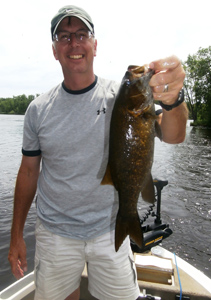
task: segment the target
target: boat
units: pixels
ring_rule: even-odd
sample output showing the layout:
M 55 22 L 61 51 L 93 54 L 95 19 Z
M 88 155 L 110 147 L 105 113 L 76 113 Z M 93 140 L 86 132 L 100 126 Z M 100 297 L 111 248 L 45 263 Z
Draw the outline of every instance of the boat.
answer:
M 156 246 L 146 253 L 134 253 L 134 256 L 137 270 L 138 282 L 140 289 L 140 295 L 138 299 L 173 300 L 179 299 L 184 300 L 206 300 L 211 299 L 211 279 L 205 275 L 200 271 L 182 259 L 160 246 Z M 34 299 L 34 293 L 35 289 L 34 280 L 34 272 L 32 272 L 0 292 L 0 300 L 30 300 Z M 81 300 L 96 300 L 96 298 L 92 297 L 88 291 L 88 279 L 86 267 L 83 272 L 80 289 L 81 289 Z
M 167 238 L 172 232 L 168 224 L 163 224 L 160 217 L 161 193 L 164 186 L 169 182 L 155 179 L 154 184 L 156 188 L 156 196 L 157 208 L 156 213 L 152 213 L 154 204 L 149 209 L 144 219 L 140 220 L 143 224 L 150 215 L 154 217 L 154 223 L 142 226 L 144 233 L 144 241 L 142 249 L 131 241 L 131 245 L 134 255 L 134 259 L 137 271 L 137 278 L 140 290 L 140 295 L 138 299 L 165 300 L 206 300 L 211 299 L 211 279 L 199 270 L 173 253 L 167 250 L 160 245 L 163 239 Z M 35 286 L 34 281 L 34 272 L 32 272 L 0 292 L 0 300 L 30 300 L 34 299 Z M 97 300 L 88 292 L 88 276 L 86 267 L 85 266 L 81 279 L 80 291 L 81 289 L 80 298 L 82 300 Z

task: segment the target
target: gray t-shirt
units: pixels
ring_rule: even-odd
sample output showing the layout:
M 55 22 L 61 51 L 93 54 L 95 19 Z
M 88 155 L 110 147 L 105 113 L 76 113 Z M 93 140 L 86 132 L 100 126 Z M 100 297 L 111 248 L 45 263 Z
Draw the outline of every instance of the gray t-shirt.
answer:
M 106 169 L 108 158 L 108 151 L 110 120 L 114 102 L 119 86 L 116 82 L 96 77 L 95 82 L 87 89 L 77 92 L 67 91 L 62 83 L 49 92 L 42 95 L 32 101 L 26 112 L 24 125 L 23 148 L 23 154 L 31 156 L 42 154 L 42 165 L 37 188 L 37 214 L 46 228 L 55 233 L 62 236 L 85 240 L 94 238 L 109 231 L 114 229 L 115 221 L 118 208 L 118 197 L 113 186 L 100 184 Z

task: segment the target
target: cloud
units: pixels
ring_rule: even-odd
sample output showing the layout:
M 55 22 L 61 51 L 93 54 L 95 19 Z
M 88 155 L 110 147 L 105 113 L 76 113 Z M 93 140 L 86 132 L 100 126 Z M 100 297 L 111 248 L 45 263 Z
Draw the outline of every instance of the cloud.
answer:
M 200 47 L 206 48 L 210 45 L 209 37 L 211 30 L 209 11 L 210 1 L 206 0 L 197 1 L 191 0 L 181 1 L 153 0 L 149 1 L 133 0 L 129 1 L 123 0 L 121 2 L 110 0 L 103 2 L 96 0 L 78 0 L 75 4 L 82 7 L 90 13 L 94 22 L 98 44 L 97 56 L 95 60 L 95 73 L 100 76 L 120 81 L 126 69 L 129 64 L 144 64 L 156 59 L 175 54 L 184 61 L 188 55 L 196 53 Z M 59 83 L 63 80 L 61 69 L 58 62 L 54 59 L 51 48 L 50 21 L 59 8 L 67 4 L 67 1 L 43 0 L 30 1 L 26 0 L 12 0 L 5 2 L 0 12 L 1 37 L 0 42 L 0 97 L 10 97 L 14 95 L 43 93 Z

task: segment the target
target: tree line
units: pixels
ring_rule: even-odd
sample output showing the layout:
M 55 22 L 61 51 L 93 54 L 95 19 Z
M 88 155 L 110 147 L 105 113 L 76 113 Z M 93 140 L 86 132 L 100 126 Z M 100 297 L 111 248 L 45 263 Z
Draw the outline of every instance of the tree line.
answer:
M 199 48 L 197 54 L 189 55 L 187 59 L 183 64 L 186 73 L 186 77 L 184 82 L 185 96 L 185 100 L 189 109 L 190 119 L 194 120 L 193 125 L 199 125 L 211 127 L 211 46 L 207 48 Z M 39 95 L 29 95 L 28 98 L 25 94 L 20 96 L 13 96 L 13 98 L 0 98 L 0 113 L 11 114 L 24 114 L 27 108 L 31 101 L 35 99 Z
M 183 64 L 186 73 L 186 77 L 184 83 L 185 93 L 186 97 L 186 101 L 190 114 L 190 119 L 193 119 L 193 125 L 200 125 L 208 127 L 211 127 L 211 45 L 207 48 L 199 48 L 198 52 L 193 55 L 189 55 L 187 59 Z
M 38 93 L 36 96 L 32 95 L 27 96 L 23 94 L 24 95 L 17 96 L 13 96 L 13 98 L 0 98 L 0 113 L 3 114 L 25 114 L 25 112 L 27 108 L 31 101 L 35 99 L 38 95 Z

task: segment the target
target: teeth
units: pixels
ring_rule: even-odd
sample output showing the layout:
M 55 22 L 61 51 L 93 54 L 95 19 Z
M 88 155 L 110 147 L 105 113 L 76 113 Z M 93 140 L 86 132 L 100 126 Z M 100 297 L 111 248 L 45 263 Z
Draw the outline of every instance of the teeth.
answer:
M 83 57 L 82 55 L 70 55 L 69 57 L 72 59 L 79 59 Z

